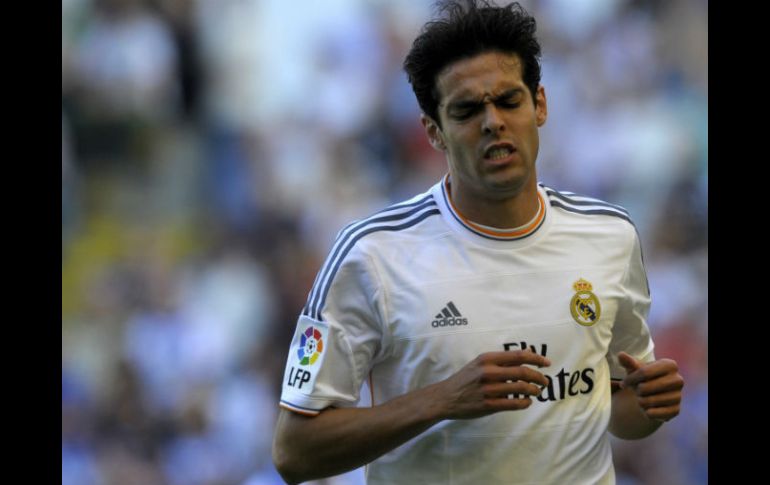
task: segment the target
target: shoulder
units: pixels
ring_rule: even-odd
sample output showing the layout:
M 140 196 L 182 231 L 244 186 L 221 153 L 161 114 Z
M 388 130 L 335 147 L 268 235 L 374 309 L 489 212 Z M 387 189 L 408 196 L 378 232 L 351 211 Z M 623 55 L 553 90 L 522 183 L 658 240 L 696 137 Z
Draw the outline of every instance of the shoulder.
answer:
M 540 183 L 547 197 L 547 203 L 559 213 L 577 221 L 589 221 L 593 223 L 601 222 L 614 223 L 619 227 L 624 227 L 635 232 L 635 225 L 627 209 L 619 205 L 596 198 L 568 191 L 560 191 Z
M 371 257 L 378 247 L 387 246 L 387 240 L 382 238 L 382 234 L 409 234 L 415 231 L 439 214 L 439 209 L 431 193 L 427 192 L 407 200 L 390 206 L 365 218 L 352 222 L 340 230 L 323 266 L 320 270 L 310 294 L 304 313 L 318 320 L 328 294 L 333 286 L 345 293 L 352 288 L 373 290 L 375 278 L 372 273 Z
M 393 236 L 398 237 L 409 237 L 424 231 L 430 220 L 441 213 L 432 193 L 428 191 L 417 195 L 409 199 L 389 206 L 367 217 L 351 222 L 338 232 L 331 252 L 349 252 L 354 249 L 360 251 L 366 245 L 376 245 L 383 240 Z
M 544 185 L 540 184 L 546 195 L 546 201 L 549 205 L 554 215 L 555 225 L 559 226 L 561 234 L 568 234 L 572 237 L 588 241 L 605 248 L 608 252 L 612 252 L 612 248 L 620 249 L 625 258 L 633 252 L 640 243 L 638 230 L 630 214 L 624 207 L 596 198 L 567 191 L 560 191 Z

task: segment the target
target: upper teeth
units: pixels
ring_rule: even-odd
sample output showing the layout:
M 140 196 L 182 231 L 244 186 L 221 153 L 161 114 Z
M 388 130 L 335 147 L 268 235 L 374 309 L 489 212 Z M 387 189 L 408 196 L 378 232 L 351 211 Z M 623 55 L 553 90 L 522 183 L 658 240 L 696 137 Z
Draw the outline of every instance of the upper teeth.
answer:
M 509 155 L 512 151 L 509 147 L 497 147 L 492 149 L 491 149 L 488 156 L 493 159 L 500 159 L 505 157 Z

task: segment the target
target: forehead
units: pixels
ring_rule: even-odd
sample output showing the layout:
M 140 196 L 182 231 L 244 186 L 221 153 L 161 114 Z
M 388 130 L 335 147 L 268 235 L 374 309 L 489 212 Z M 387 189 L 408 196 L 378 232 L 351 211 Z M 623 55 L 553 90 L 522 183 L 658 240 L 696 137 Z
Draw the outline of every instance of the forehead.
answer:
M 519 55 L 496 52 L 486 52 L 470 58 L 458 60 L 445 68 L 438 74 L 436 84 L 442 105 L 462 97 L 476 97 L 506 89 L 517 87 L 527 90 L 522 78 L 522 63 Z

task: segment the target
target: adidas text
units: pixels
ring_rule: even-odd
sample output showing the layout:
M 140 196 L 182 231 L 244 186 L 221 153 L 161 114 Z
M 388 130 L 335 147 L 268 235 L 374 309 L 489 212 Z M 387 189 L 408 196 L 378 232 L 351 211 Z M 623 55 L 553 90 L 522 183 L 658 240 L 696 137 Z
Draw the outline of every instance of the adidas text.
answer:
M 465 325 L 469 324 L 467 318 L 453 317 L 448 318 L 444 318 L 438 319 L 432 321 L 432 326 L 435 327 L 454 326 Z

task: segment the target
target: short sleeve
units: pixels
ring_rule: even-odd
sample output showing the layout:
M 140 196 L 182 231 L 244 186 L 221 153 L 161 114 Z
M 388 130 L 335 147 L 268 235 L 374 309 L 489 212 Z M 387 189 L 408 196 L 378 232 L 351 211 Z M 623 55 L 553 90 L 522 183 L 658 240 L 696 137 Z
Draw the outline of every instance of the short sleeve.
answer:
M 355 246 L 345 255 L 331 254 L 322 268 L 310 293 L 307 305 L 300 316 L 290 348 L 283 379 L 280 406 L 301 414 L 315 415 L 329 406 L 350 407 L 358 403 L 362 385 L 369 373 L 373 361 L 382 350 L 382 327 L 377 302 L 379 287 L 373 268 L 368 258 Z
M 623 379 L 627 373 L 619 363 L 616 355 L 623 350 L 642 362 L 650 362 L 654 360 L 654 346 L 647 323 L 647 319 L 651 302 L 647 277 L 642 258 L 641 244 L 637 233 L 634 229 L 629 252 L 629 258 L 625 272 L 622 278 L 623 297 L 619 303 L 617 316 L 613 328 L 613 333 L 607 356 L 610 368 L 611 378 L 615 380 Z

